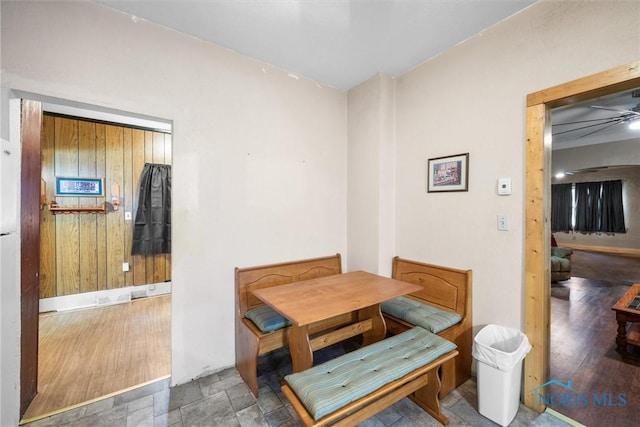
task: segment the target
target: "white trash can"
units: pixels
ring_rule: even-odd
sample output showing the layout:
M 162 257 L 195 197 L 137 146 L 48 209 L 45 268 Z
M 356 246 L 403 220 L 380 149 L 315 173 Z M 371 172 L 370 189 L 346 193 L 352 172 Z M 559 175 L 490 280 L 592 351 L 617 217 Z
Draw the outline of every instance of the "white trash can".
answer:
M 514 419 L 519 407 L 522 370 L 522 361 L 531 349 L 528 339 L 523 333 L 515 329 L 494 325 L 486 325 L 474 338 L 472 354 L 477 361 L 477 392 L 479 413 L 502 426 L 506 426 Z

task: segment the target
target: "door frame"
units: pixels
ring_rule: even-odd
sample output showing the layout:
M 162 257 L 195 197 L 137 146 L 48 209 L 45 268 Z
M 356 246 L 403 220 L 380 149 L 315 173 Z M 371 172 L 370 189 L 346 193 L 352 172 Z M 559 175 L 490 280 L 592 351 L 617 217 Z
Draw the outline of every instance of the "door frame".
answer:
M 40 202 L 41 150 L 42 104 L 38 101 L 22 99 L 20 111 L 21 120 L 20 137 L 21 150 L 20 207 L 20 286 L 21 325 L 20 343 L 20 417 L 22 417 L 37 393 L 38 378 L 39 298 L 40 236 Z
M 37 177 L 37 198 L 27 197 L 34 204 L 37 199 L 38 209 L 37 229 L 38 241 L 38 264 L 40 252 L 40 220 L 41 134 L 45 104 L 61 106 L 65 112 L 73 111 L 72 115 L 96 121 L 111 122 L 124 126 L 138 125 L 141 119 L 145 124 L 139 126 L 147 128 L 149 121 L 164 124 L 170 124 L 170 135 L 174 133 L 174 121 L 135 113 L 129 113 L 102 107 L 54 98 L 44 95 L 16 90 L 11 90 L 11 102 L 16 101 L 20 103 L 15 112 L 11 110 L 11 119 L 14 115 L 19 118 L 15 123 L 15 130 L 20 136 L 20 145 L 25 145 L 24 132 L 36 132 L 37 126 L 37 160 L 38 171 L 30 173 Z M 38 354 L 40 349 L 36 347 L 35 357 L 25 352 L 24 344 L 26 336 L 23 331 L 28 331 L 31 341 L 35 338 L 38 347 L 39 321 L 39 277 L 36 275 L 38 285 L 35 302 L 36 314 L 28 320 L 24 315 L 25 295 L 22 289 L 19 298 L 21 329 L 20 334 L 20 352 L 19 357 L 20 371 L 18 380 L 20 384 L 19 397 L 19 419 L 21 420 L 29 405 L 35 396 L 31 391 L 37 391 L 37 378 Z M 25 103 L 33 109 L 37 107 L 39 115 L 37 122 L 31 121 L 31 128 L 27 130 L 23 117 L 23 107 Z M 34 363 L 36 368 L 35 378 L 32 371 L 26 370 L 25 366 Z M 24 220 L 21 224 L 20 239 L 23 246 L 24 227 Z M 21 197 L 25 197 L 24 186 L 20 188 Z M 24 159 L 21 159 L 21 171 L 25 169 Z M 28 161 L 33 164 L 33 154 Z M 170 150 L 173 158 L 173 143 Z M 24 281 L 24 272 L 19 279 Z M 158 129 L 163 129 L 163 125 L 159 125 Z M 119 118 L 115 122 L 113 116 Z M 39 267 L 35 274 L 39 274 Z M 171 286 L 171 295 L 173 291 Z
M 525 330 L 532 347 L 530 354 L 524 361 L 524 402 L 526 406 L 542 413 L 546 408 L 542 399 L 535 399 L 534 393 L 529 391 L 549 381 L 550 345 L 550 258 L 550 241 L 551 149 L 551 129 L 550 112 L 552 108 L 576 103 L 630 89 L 640 86 L 640 60 L 628 64 L 529 94 L 527 98 L 526 119 L 526 190 L 525 205 L 525 290 L 524 294 Z

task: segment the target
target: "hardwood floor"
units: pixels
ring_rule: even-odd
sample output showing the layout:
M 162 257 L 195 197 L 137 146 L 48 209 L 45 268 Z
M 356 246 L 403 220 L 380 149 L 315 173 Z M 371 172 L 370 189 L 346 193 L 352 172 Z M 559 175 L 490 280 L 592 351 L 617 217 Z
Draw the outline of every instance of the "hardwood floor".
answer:
M 634 283 L 640 283 L 640 256 L 612 254 L 574 250 L 572 257 L 572 276 L 576 277 L 613 282 L 630 285 Z
M 596 278 L 573 277 L 569 280 L 551 285 L 551 378 L 565 384 L 570 380 L 572 391 L 557 385 L 552 386 L 549 391 L 556 398 L 549 406 L 556 411 L 590 427 L 607 426 L 636 426 L 640 401 L 640 349 L 629 345 L 629 355 L 624 358 L 616 351 L 615 339 L 617 327 L 615 315 L 611 308 L 629 287 L 630 283 L 640 283 L 640 259 L 621 256 L 576 251 L 572 259 L 572 273 Z
M 44 313 L 40 315 L 38 393 L 25 414 L 25 420 L 56 412 L 168 376 L 171 370 L 171 344 L 170 329 L 171 295 L 145 298 L 126 303 L 97 308 L 55 313 Z

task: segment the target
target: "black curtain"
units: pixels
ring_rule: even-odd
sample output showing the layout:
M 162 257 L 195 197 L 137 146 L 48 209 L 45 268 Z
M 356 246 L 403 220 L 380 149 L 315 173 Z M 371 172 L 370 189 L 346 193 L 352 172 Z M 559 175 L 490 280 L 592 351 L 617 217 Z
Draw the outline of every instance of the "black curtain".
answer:
M 624 219 L 624 213 L 622 195 L 622 181 L 620 180 L 602 182 L 602 211 L 599 231 L 611 233 L 625 233 L 626 229 Z
M 579 183 L 575 183 L 576 193 L 576 223 L 575 230 L 583 232 L 623 233 L 627 232 L 624 220 L 624 212 L 622 196 L 622 180 L 611 181 Z
M 572 194 L 572 184 L 558 184 L 552 185 L 551 225 L 551 229 L 553 232 L 560 231 L 570 231 L 572 226 L 571 222 L 572 218 L 573 199 Z
M 166 253 L 171 253 L 171 165 L 146 163 L 144 167 L 140 180 L 138 209 L 136 213 L 133 234 L 131 255 L 152 255 Z
M 601 182 L 585 182 L 575 184 L 576 204 L 576 217 L 575 230 L 583 232 L 594 232 L 599 230 L 599 212 L 600 194 Z

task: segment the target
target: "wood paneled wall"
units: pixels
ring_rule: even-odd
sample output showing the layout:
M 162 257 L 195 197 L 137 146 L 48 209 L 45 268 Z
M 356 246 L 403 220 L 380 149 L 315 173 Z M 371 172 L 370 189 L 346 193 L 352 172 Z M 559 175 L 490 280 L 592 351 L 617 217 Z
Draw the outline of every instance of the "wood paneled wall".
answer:
M 131 212 L 134 220 L 138 205 L 139 179 L 145 163 L 171 164 L 171 134 L 46 114 L 43 121 L 42 144 L 42 177 L 46 183 L 46 202 L 56 201 L 60 206 L 73 205 L 99 205 L 104 201 L 111 202 L 111 184 L 116 181 L 120 186 L 121 207 L 116 212 L 110 208 L 106 214 L 82 213 L 52 215 L 46 206 L 41 213 L 40 298 L 45 298 L 168 281 L 171 276 L 171 254 L 150 256 L 130 256 L 133 228 L 133 220 L 125 220 L 125 211 Z M 75 197 L 55 197 L 55 176 L 104 177 L 105 198 Z M 123 272 L 122 264 L 129 262 L 130 268 L 128 272 Z

